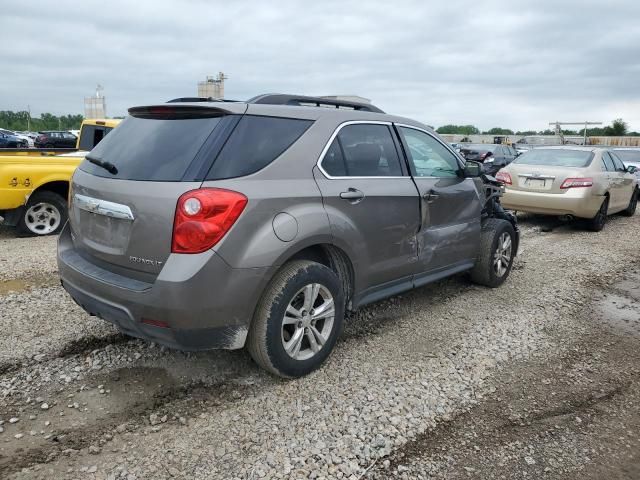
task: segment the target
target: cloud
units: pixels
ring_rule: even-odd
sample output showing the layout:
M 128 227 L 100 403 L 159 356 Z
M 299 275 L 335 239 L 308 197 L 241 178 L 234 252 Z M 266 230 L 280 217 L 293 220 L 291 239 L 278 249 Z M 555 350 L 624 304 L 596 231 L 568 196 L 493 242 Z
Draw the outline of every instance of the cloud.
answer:
M 607 123 L 621 115 L 633 129 L 640 130 L 637 87 L 640 65 L 638 58 L 640 3 L 616 1 L 607 4 L 569 1 L 505 2 L 476 2 L 453 0 L 443 3 L 417 1 L 367 2 L 326 0 L 322 2 L 279 1 L 271 2 L 248 1 L 220 2 L 200 1 L 172 2 L 142 1 L 76 2 L 61 0 L 27 8 L 15 2 L 3 6 L 0 29 L 3 52 L 0 58 L 0 109 L 23 110 L 30 104 L 33 113 L 82 113 L 83 97 L 92 94 L 97 83 L 104 85 L 109 115 L 123 115 L 129 106 L 163 101 L 178 96 L 195 95 L 198 80 L 222 70 L 230 77 L 225 86 L 228 98 L 245 99 L 263 92 L 287 92 L 307 94 L 356 94 L 371 98 L 384 110 L 435 125 L 448 123 L 474 124 L 485 130 L 497 125 L 518 129 L 542 129 L 554 120 L 599 120 Z

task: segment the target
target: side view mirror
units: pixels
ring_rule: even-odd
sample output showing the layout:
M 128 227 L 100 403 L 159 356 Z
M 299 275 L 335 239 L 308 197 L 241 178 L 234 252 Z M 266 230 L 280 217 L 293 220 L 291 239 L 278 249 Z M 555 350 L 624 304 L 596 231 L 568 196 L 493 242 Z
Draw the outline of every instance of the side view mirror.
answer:
M 480 177 L 482 172 L 482 167 L 479 162 L 471 161 L 470 160 L 466 162 L 464 169 L 464 177 L 467 178 Z
M 626 171 L 631 174 L 634 174 L 638 169 L 637 167 L 633 165 L 630 165 L 626 167 Z

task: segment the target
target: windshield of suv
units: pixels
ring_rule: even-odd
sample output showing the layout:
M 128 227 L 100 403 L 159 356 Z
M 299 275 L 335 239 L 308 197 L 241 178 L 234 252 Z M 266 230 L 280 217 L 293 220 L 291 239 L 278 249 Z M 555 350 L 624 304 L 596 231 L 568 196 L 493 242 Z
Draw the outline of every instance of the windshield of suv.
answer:
M 469 150 L 487 152 L 494 152 L 497 146 L 498 145 L 490 144 L 461 144 L 460 146 L 461 150 Z
M 89 155 L 92 159 L 115 165 L 115 174 L 110 173 L 105 169 L 86 160 L 80 165 L 80 169 L 93 175 L 119 179 L 157 181 L 180 181 L 199 150 L 220 121 L 221 117 L 178 118 L 152 117 L 141 118 L 129 116 L 115 129 L 101 140 Z
M 586 150 L 554 149 L 535 149 L 524 153 L 513 161 L 514 164 L 536 165 L 547 166 L 557 166 L 581 168 L 588 166 L 593 158 L 593 152 Z

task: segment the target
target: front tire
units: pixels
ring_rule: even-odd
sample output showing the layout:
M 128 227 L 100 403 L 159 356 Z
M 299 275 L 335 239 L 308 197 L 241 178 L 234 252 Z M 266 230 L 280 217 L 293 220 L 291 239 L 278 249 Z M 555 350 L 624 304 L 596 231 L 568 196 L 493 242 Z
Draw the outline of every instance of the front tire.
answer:
M 256 309 L 247 340 L 248 351 L 258 365 L 276 375 L 288 378 L 295 378 L 303 376 L 318 368 L 330 354 L 334 347 L 341 330 L 344 316 L 344 295 L 341 281 L 333 271 L 321 264 L 309 261 L 293 261 L 284 265 L 268 285 Z
M 493 288 L 499 287 L 507 278 L 512 268 L 514 258 L 516 254 L 517 242 L 515 231 L 513 227 L 508 221 L 500 219 L 490 218 L 483 223 L 481 232 L 479 257 L 471 273 L 471 279 L 475 283 Z
M 638 199 L 638 194 L 639 192 L 637 187 L 636 187 L 633 192 L 628 207 L 621 213 L 625 216 L 626 216 L 630 217 L 634 215 L 636 211 Z
M 33 194 L 29 199 L 21 216 L 17 227 L 20 234 L 28 236 L 43 236 L 59 233 L 68 219 L 67 203 L 65 199 L 56 193 L 48 191 L 41 191 Z

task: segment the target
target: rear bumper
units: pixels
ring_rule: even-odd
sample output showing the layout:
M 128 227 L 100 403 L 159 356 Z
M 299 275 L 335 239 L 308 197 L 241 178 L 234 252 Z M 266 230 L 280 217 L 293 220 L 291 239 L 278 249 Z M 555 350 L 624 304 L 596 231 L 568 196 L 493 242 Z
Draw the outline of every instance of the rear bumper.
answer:
M 589 188 L 581 188 L 569 189 L 566 193 L 559 194 L 514 190 L 507 187 L 500 201 L 504 208 L 511 210 L 550 215 L 570 215 L 582 218 L 593 218 L 599 210 L 603 200 L 602 196 L 593 195 Z
M 68 224 L 60 235 L 57 258 L 59 273 L 62 285 L 75 301 L 88 313 L 115 324 L 124 333 L 178 349 L 193 351 L 219 348 L 234 349 L 243 348 L 255 307 L 266 284 L 272 273 L 269 268 L 247 269 L 233 269 L 212 251 L 197 255 L 171 255 L 160 274 L 153 283 L 146 283 L 106 271 L 85 259 L 73 247 Z M 143 318 L 155 324 L 143 323 Z

